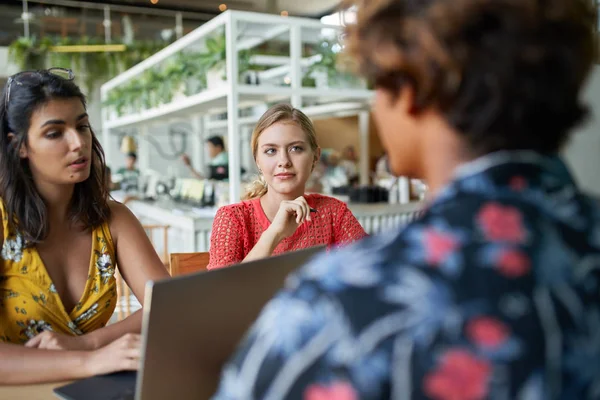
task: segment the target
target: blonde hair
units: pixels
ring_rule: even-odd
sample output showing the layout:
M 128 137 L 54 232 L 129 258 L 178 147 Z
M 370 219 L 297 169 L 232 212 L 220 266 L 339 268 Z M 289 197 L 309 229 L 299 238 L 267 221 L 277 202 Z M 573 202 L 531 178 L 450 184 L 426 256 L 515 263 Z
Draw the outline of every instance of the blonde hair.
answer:
M 251 139 L 251 147 L 255 161 L 258 149 L 258 140 L 261 134 L 268 128 L 277 123 L 284 122 L 289 122 L 297 124 L 305 133 L 312 151 L 316 154 L 318 147 L 314 126 L 310 118 L 301 111 L 288 104 L 283 103 L 272 106 L 261 117 L 253 131 Z M 247 186 L 242 200 L 247 200 L 261 197 L 268 192 L 268 185 L 261 173 L 258 178 Z

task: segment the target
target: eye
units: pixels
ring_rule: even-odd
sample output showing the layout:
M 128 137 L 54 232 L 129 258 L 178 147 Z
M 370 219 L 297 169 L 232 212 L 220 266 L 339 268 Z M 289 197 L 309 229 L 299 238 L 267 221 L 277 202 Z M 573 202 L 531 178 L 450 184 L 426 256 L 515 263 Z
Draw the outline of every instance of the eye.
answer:
M 55 131 L 53 131 L 46 134 L 45 137 L 49 139 L 54 139 L 58 138 L 61 134 L 62 133 Z
M 79 125 L 77 129 L 80 131 L 86 131 L 86 132 L 91 129 L 90 125 L 86 124 L 82 124 L 84 125 Z
M 273 155 L 275 153 L 275 149 L 273 148 L 269 148 L 265 150 L 264 153 L 268 155 Z
M 299 146 L 292 146 L 290 149 L 291 151 L 296 152 L 300 152 L 304 150 L 303 147 Z

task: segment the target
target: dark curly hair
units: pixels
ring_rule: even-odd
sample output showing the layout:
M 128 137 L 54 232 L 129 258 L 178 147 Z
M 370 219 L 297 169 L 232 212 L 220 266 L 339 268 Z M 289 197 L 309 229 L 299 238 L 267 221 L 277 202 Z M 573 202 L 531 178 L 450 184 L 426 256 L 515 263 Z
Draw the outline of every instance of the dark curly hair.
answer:
M 414 89 L 416 111 L 431 107 L 440 111 L 450 125 L 462 135 L 474 156 L 499 150 L 528 149 L 546 153 L 557 152 L 568 138 L 570 129 L 582 122 L 588 111 L 580 102 L 580 91 L 595 59 L 594 23 L 595 15 L 588 0 L 364 0 L 345 2 L 357 6 L 357 23 L 346 27 L 347 51 L 356 58 L 361 72 L 377 87 L 396 93 L 407 83 Z
M 19 153 L 22 143 L 27 146 L 29 130 L 32 114 L 43 105 L 53 99 L 62 98 L 78 98 L 86 106 L 85 97 L 75 83 L 46 71 L 36 71 L 29 73 L 20 74 L 18 78 L 19 84 L 12 83 L 8 105 L 6 101 L 9 82 L 4 88 L 0 101 L 0 200 L 4 202 L 6 216 L 11 230 L 19 232 L 29 246 L 39 243 L 47 237 L 49 229 L 47 207 L 34 185 L 28 161 L 20 158 Z M 69 209 L 69 216 L 72 221 L 80 223 L 89 228 L 94 228 L 109 220 L 111 215 L 108 204 L 109 190 L 105 182 L 106 167 L 102 147 L 92 131 L 92 152 L 90 176 L 84 181 L 76 184 Z M 15 134 L 13 140 L 9 140 L 9 133 Z

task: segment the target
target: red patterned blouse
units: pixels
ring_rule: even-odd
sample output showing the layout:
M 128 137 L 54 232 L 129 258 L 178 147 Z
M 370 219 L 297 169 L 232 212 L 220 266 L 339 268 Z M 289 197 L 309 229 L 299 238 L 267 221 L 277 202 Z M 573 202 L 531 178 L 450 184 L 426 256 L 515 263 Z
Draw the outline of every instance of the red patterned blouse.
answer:
M 260 198 L 254 199 L 222 207 L 217 211 L 213 225 L 211 237 L 210 258 L 208 269 L 219 268 L 241 262 L 256 244 L 264 231 L 269 227 L 270 223 L 260 203 Z M 274 255 L 319 245 L 325 245 L 329 246 L 348 243 L 366 236 L 365 231 L 351 212 L 345 203 L 334 198 L 317 194 L 304 195 L 310 207 L 316 209 L 316 213 L 311 214 L 311 221 L 307 221 L 299 227 L 292 236 L 280 242 L 273 252 Z

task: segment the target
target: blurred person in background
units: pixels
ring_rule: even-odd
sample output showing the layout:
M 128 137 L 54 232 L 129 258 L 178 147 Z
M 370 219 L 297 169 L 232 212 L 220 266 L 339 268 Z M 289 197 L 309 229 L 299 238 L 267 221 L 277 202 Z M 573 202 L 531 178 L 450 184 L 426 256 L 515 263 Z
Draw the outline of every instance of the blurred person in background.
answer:
M 600 210 L 596 202 L 581 192 L 558 154 L 588 112 L 580 100 L 582 89 L 595 59 L 595 15 L 588 0 L 356 0 L 356 23 L 347 26 L 347 47 L 375 88 L 374 117 L 394 175 L 422 178 L 429 184 L 431 199 L 419 219 L 400 229 L 369 238 L 318 258 L 289 278 L 286 287 L 267 306 L 225 369 L 216 399 L 469 399 L 600 399 Z
M 129 192 L 134 192 L 138 190 L 139 184 L 140 172 L 136 165 L 137 163 L 137 154 L 134 152 L 129 152 L 126 156 L 126 165 L 123 167 L 118 169 L 115 174 L 115 179 L 119 184 L 120 189 Z
M 351 145 L 344 148 L 341 157 L 340 166 L 344 168 L 350 186 L 354 186 L 358 184 L 359 180 L 358 155 L 357 157 L 355 147 Z
M 325 173 L 322 178 L 322 182 L 324 189 L 327 193 L 332 193 L 334 188 L 345 187 L 348 185 L 349 179 L 346 169 L 341 165 L 341 155 L 339 151 L 335 150 L 330 150 L 325 155 L 324 159 L 326 167 Z
M 206 145 L 210 159 L 209 168 L 214 169 L 215 174 L 228 175 L 227 171 L 229 163 L 227 151 L 225 149 L 225 144 L 222 137 L 218 136 L 212 136 L 206 140 Z M 197 179 L 205 179 L 206 177 L 200 172 L 193 168 L 190 158 L 186 153 L 181 156 L 183 162 L 188 168 L 193 176 Z M 212 171 L 207 178 L 211 178 Z M 223 169 L 220 172 L 219 169 Z

